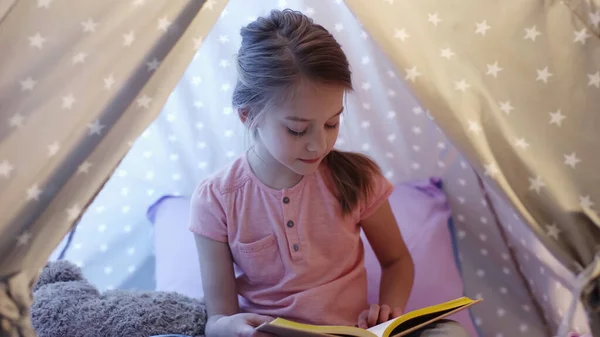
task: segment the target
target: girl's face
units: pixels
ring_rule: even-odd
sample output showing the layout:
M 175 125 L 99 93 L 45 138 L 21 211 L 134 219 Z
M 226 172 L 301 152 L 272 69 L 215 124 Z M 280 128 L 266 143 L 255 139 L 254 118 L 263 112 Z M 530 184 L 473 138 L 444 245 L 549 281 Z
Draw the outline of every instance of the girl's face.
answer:
M 297 174 L 304 175 L 314 172 L 324 158 L 333 148 L 338 136 L 339 130 L 340 115 L 343 110 L 344 87 L 308 82 L 298 87 L 293 98 L 280 107 L 266 111 L 264 117 L 258 126 L 258 131 L 261 142 L 274 159 Z

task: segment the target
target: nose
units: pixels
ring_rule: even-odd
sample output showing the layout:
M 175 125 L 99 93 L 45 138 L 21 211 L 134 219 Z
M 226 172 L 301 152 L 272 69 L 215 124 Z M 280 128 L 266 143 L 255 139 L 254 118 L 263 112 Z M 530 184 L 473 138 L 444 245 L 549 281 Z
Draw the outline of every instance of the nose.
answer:
M 315 132 L 313 137 L 308 141 L 307 145 L 307 149 L 309 152 L 319 154 L 324 152 L 327 146 L 327 141 L 326 136 L 324 132 Z

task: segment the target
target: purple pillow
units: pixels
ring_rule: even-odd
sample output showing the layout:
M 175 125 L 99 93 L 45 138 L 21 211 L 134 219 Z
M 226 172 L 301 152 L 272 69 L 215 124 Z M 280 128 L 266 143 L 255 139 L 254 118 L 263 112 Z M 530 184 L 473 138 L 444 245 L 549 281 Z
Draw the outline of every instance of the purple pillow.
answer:
M 397 184 L 389 199 L 391 207 L 414 262 L 415 266 L 415 276 L 413 288 L 407 304 L 406 312 L 460 297 L 464 295 L 463 282 L 456 263 L 452 238 L 449 226 L 451 214 L 445 194 L 439 186 L 439 179 L 432 179 L 424 181 Z M 365 248 L 365 264 L 367 271 L 369 287 L 368 296 L 370 303 L 378 303 L 381 269 L 378 261 L 370 245 L 362 232 L 363 241 Z M 449 317 L 464 325 L 471 336 L 478 336 L 468 311 L 464 311 Z

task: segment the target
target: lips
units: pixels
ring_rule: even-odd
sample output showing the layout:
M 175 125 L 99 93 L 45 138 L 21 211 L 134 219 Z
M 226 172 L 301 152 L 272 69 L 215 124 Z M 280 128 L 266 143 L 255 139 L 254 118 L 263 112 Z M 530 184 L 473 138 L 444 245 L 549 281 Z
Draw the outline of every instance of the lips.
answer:
M 298 159 L 301 161 L 305 163 L 312 164 L 316 163 L 322 158 L 317 158 L 315 159 Z

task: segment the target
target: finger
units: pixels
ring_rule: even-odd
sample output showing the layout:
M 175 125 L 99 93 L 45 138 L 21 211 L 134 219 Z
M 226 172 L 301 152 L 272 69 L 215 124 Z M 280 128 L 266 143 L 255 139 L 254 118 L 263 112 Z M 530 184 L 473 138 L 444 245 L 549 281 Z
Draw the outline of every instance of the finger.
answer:
M 367 319 L 368 326 L 370 327 L 376 325 L 379 316 L 379 312 L 380 308 L 378 304 L 372 304 L 369 311 Z
M 245 318 L 248 324 L 252 326 L 256 327 L 264 323 L 267 323 L 275 319 L 269 316 L 256 314 L 248 314 Z
M 399 307 L 397 307 L 393 309 L 392 313 L 392 317 L 389 319 L 394 318 L 401 316 L 403 313 L 403 309 Z
M 369 312 L 368 310 L 364 310 L 359 314 L 358 321 L 358 327 L 360 328 L 367 329 L 368 327 L 367 319 Z
M 379 312 L 378 323 L 382 323 L 388 321 L 390 318 L 391 308 L 387 305 L 383 304 L 385 305 L 381 305 Z

